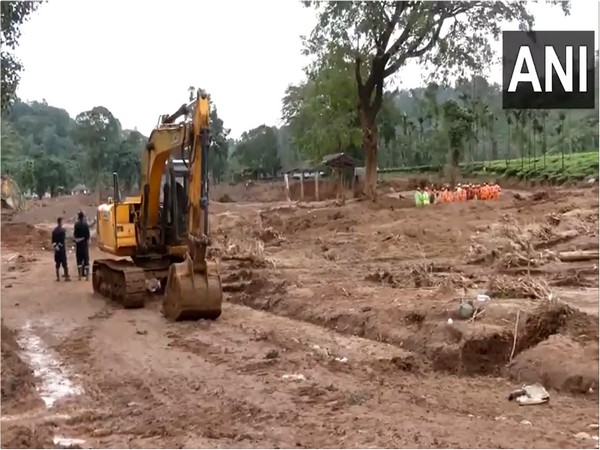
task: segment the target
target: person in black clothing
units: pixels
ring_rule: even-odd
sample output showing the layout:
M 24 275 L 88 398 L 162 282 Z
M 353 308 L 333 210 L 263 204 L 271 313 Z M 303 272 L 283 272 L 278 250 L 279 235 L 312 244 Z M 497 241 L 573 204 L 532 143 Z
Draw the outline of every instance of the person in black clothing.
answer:
M 54 254 L 56 277 L 56 281 L 60 281 L 60 275 L 59 270 L 62 265 L 63 268 L 65 281 L 70 281 L 68 270 L 66 247 L 66 232 L 62 225 L 62 219 L 60 216 L 57 220 L 57 225 L 52 232 L 52 245 L 54 249 Z
M 76 257 L 79 281 L 83 275 L 88 281 L 89 277 L 89 249 L 90 231 L 84 215 L 83 211 L 78 211 L 78 219 L 74 226 L 74 238 L 76 245 Z

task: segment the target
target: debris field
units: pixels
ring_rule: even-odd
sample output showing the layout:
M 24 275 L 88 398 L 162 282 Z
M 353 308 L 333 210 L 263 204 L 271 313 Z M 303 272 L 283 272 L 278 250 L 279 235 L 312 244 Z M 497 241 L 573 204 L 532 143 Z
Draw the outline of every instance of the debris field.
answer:
M 168 323 L 160 314 L 160 299 L 151 298 L 143 309 L 124 310 L 92 294 L 91 282 L 55 283 L 49 233 L 57 216 L 72 217 L 82 205 L 94 215 L 90 197 L 58 197 L 2 219 L 2 447 L 127 447 L 134 448 L 171 447 L 303 448 L 310 447 L 598 448 L 598 192 L 592 188 L 551 188 L 544 192 L 504 190 L 500 200 L 414 207 L 405 197 L 382 192 L 378 204 L 359 200 L 286 202 L 279 186 L 257 184 L 212 194 L 227 201 L 211 203 L 212 257 L 220 261 L 225 301 L 222 316 L 216 321 Z M 551 395 L 547 403 L 524 406 L 508 399 L 511 391 L 538 382 Z M 93 247 L 90 258 L 107 257 Z M 69 254 L 70 269 L 74 271 L 74 253 Z

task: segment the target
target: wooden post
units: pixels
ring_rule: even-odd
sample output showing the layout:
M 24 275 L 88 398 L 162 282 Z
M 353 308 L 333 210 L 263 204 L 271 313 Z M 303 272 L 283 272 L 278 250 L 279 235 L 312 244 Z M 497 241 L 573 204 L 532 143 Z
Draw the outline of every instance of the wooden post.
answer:
M 304 201 L 304 170 L 302 170 L 300 176 L 300 200 L 303 201 Z
M 319 198 L 319 170 L 318 168 L 315 174 L 315 200 L 317 201 L 321 200 Z
M 288 202 L 290 202 L 291 201 L 289 183 L 289 177 L 287 173 L 285 173 L 284 176 L 285 185 L 286 193 L 286 197 Z

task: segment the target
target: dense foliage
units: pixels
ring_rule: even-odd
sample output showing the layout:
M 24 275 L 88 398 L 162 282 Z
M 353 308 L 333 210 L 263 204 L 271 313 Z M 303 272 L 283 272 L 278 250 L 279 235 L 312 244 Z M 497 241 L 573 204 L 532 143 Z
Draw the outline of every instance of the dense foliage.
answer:
M 331 153 L 348 152 L 367 165 L 367 194 L 372 194 L 373 175 L 378 169 L 411 170 L 415 168 L 453 169 L 451 175 L 468 166 L 478 171 L 482 161 L 493 161 L 494 173 L 527 177 L 535 176 L 561 179 L 575 171 L 597 172 L 597 159 L 574 159 L 570 156 L 598 148 L 598 107 L 594 110 L 501 110 L 501 88 L 480 75 L 483 64 L 491 60 L 490 39 L 498 36 L 502 20 L 511 20 L 527 28 L 534 22 L 525 2 L 304 2 L 315 9 L 319 20 L 310 36 L 305 38 L 304 52 L 313 58 L 305 70 L 305 80 L 289 86 L 282 97 L 282 128 L 263 123 L 233 140 L 214 106 L 211 115 L 213 143 L 209 164 L 213 182 L 229 181 L 240 176 L 276 177 L 281 171 L 309 167 Z M 39 102 L 26 104 L 17 100 L 2 120 L 2 169 L 13 173 L 26 190 L 57 192 L 59 186 L 70 187 L 80 182 L 92 187 L 107 183 L 112 171 L 118 172 L 126 190 L 135 188 L 139 180 L 140 151 L 146 139 L 138 130 L 123 130 L 118 119 L 105 107 L 98 106 L 71 118 L 64 110 Z M 26 3 L 2 2 L 3 47 L 15 48 L 19 26 L 35 7 Z M 402 68 L 408 59 L 417 59 L 432 76 L 425 86 L 410 90 L 389 90 L 384 82 L 391 77 L 402 78 Z M 21 67 L 3 67 L 3 85 L 17 76 Z M 9 97 L 2 103 L 8 107 L 15 91 L 8 89 Z M 558 2 L 568 14 L 569 3 Z M 5 33 L 5 19 L 13 29 Z M 598 62 L 595 83 L 598 92 Z
M 48 105 L 45 101 L 26 103 L 16 100 L 8 113 L 2 118 L 2 145 L 1 160 L 2 172 L 11 174 L 18 182 L 23 190 L 34 192 L 41 197 L 48 191 L 53 196 L 62 189 L 69 191 L 77 184 L 83 184 L 92 189 L 111 185 L 111 173 L 117 172 L 124 191 L 131 192 L 138 188 L 141 172 L 141 155 L 147 139 L 140 131 L 123 129 L 120 122 L 106 107 L 98 106 L 80 113 L 73 120 L 65 110 Z M 209 168 L 215 179 L 223 179 L 227 167 L 228 153 L 227 131 L 224 127 L 215 107 L 212 111 L 212 124 L 213 149 Z
M 379 138 L 378 117 L 383 107 L 385 86 L 385 80 L 397 74 L 408 61 L 413 59 L 436 68 L 431 71 L 433 79 L 446 80 L 450 74 L 472 71 L 480 71 L 492 59 L 491 38 L 499 38 L 502 21 L 517 22 L 522 28 L 531 28 L 534 19 L 527 9 L 527 2 L 517 1 L 474 2 L 470 1 L 435 2 L 430 1 L 356 2 L 333 1 L 329 2 L 305 1 L 306 6 L 314 8 L 318 15 L 318 21 L 311 34 L 305 41 L 305 53 L 314 57 L 313 64 L 307 70 L 308 75 L 330 66 L 331 54 L 335 54 L 345 63 L 337 65 L 340 69 L 353 77 L 355 82 L 354 96 L 362 135 L 362 144 L 366 167 L 365 193 L 374 199 L 376 195 L 375 187 L 377 176 L 378 150 Z M 564 12 L 569 13 L 569 2 L 561 2 Z
M 40 5 L 42 1 L 0 1 L 1 25 L 0 43 L 1 47 L 0 57 L 1 61 L 1 109 L 3 113 L 8 109 L 14 100 L 23 67 L 19 59 L 13 53 L 17 46 L 21 35 L 20 31 L 20 27 Z

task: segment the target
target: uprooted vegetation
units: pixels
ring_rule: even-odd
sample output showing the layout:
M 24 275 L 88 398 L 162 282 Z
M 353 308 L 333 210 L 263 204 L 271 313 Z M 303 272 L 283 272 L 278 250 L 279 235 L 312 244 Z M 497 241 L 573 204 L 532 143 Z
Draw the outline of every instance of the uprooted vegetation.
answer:
M 575 239 L 581 236 L 593 237 L 597 238 L 598 220 L 597 211 L 573 209 L 557 213 L 551 213 L 546 216 L 545 222 L 522 225 L 511 214 L 505 214 L 501 223 L 493 224 L 482 230 L 477 232 L 472 241 L 467 258 L 469 264 L 493 263 L 499 268 L 537 267 L 550 262 L 585 260 L 592 260 L 597 257 L 597 252 L 586 250 L 578 253 L 554 251 L 549 248 Z
M 489 281 L 486 290 L 486 294 L 491 297 L 497 299 L 504 298 L 523 299 L 527 298 L 532 299 L 552 299 L 552 293 L 548 285 L 544 280 L 529 278 L 514 278 L 502 276 L 500 277 L 492 277 Z
M 447 265 L 442 265 L 431 262 L 412 262 L 399 265 L 393 270 L 377 268 L 369 273 L 365 278 L 365 280 L 377 283 L 399 289 L 406 288 L 418 288 L 447 287 L 453 289 L 473 287 L 474 281 L 461 272 L 454 269 Z

